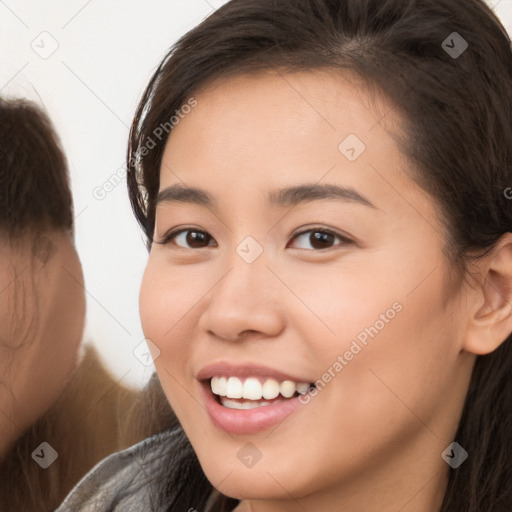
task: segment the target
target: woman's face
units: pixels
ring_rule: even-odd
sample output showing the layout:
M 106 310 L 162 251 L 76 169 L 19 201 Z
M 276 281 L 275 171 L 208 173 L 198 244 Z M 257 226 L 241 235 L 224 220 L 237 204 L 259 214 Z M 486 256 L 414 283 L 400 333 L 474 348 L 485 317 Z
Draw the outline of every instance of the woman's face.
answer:
M 81 265 L 69 234 L 50 232 L 35 240 L 31 237 L 19 239 L 14 245 L 6 242 L 0 244 L 0 423 L 0 456 L 4 453 L 13 441 L 48 410 L 64 390 L 69 381 L 77 363 L 77 355 L 84 325 L 85 303 Z
M 139 295 L 144 334 L 154 345 L 155 363 L 163 388 L 212 483 L 229 496 L 248 499 L 291 500 L 326 505 L 357 498 L 360 504 L 372 501 L 371 493 L 359 494 L 370 482 L 374 491 L 404 504 L 422 488 L 426 491 L 444 477 L 448 468 L 440 454 L 453 439 L 475 357 L 463 351 L 464 322 L 467 317 L 460 291 L 448 283 L 442 226 L 434 201 L 407 176 L 410 167 L 386 129 L 399 120 L 383 100 L 378 111 L 370 108 L 365 89 L 334 74 L 316 72 L 279 75 L 274 73 L 220 80 L 196 93 L 197 105 L 178 123 L 168 140 L 163 157 L 154 241 Z M 397 474 L 401 485 L 409 486 L 409 495 L 397 496 Z M 314 382 L 317 388 L 302 397 L 298 393 Z

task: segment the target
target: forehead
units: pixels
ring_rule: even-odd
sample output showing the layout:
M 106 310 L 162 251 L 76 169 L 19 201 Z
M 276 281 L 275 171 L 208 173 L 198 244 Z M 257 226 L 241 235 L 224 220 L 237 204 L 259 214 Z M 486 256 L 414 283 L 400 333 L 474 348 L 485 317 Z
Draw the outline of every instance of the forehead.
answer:
M 398 118 L 383 98 L 370 96 L 361 79 L 331 71 L 287 73 L 276 71 L 269 71 L 255 75 L 244 75 L 218 79 L 208 84 L 193 95 L 197 103 L 174 128 L 166 144 L 161 169 L 161 189 L 180 182 L 211 189 L 214 194 L 229 191 L 236 193 L 242 189 L 247 192 L 288 186 L 295 182 L 342 181 L 344 186 L 353 187 L 364 185 L 366 192 L 382 195 L 396 196 L 396 191 L 388 185 L 384 187 L 386 176 L 406 188 L 415 189 L 415 185 L 404 172 L 407 163 L 388 130 L 390 123 L 399 124 Z
M 321 140 L 337 152 L 339 143 L 347 133 L 355 133 L 362 139 L 379 139 L 379 130 L 373 132 L 383 114 L 371 108 L 372 101 L 361 80 L 349 75 L 345 76 L 333 71 L 323 71 L 288 73 L 272 70 L 254 74 L 220 78 L 204 86 L 194 94 L 198 105 L 174 129 L 168 145 L 173 146 L 172 140 L 179 137 L 185 126 L 188 131 L 194 130 L 197 138 L 197 149 L 221 147 L 225 150 L 235 148 L 247 154 L 259 144 L 264 143 L 270 148 L 273 142 L 281 144 L 281 153 L 290 150 L 296 152 L 309 152 L 312 146 L 317 147 Z M 383 104 L 381 109 L 390 112 L 389 105 Z M 240 147 L 241 141 L 246 146 Z

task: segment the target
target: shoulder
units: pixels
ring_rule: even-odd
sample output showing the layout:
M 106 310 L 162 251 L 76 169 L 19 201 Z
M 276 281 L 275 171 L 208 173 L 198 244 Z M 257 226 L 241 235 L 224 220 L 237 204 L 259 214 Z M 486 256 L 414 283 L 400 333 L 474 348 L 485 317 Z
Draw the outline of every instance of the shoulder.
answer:
M 152 436 L 122 451 L 112 454 L 101 461 L 88 473 L 81 480 L 72 490 L 55 512 L 125 512 L 146 510 L 160 512 L 157 507 L 156 498 L 158 494 L 158 485 L 162 483 L 163 470 L 167 472 L 169 468 L 164 463 L 164 457 L 172 453 L 174 448 L 179 452 L 180 444 L 183 434 L 180 426 Z M 176 471 L 179 471 L 180 454 L 175 452 Z

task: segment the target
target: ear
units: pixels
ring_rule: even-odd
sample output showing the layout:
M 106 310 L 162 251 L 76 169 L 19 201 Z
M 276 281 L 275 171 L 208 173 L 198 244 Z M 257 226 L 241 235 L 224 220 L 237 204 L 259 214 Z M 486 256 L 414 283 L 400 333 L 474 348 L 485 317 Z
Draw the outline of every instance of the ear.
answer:
M 490 253 L 477 262 L 479 270 L 476 286 L 471 293 L 471 306 L 467 334 L 463 347 L 469 352 L 479 355 L 491 353 L 501 345 L 512 332 L 512 233 L 505 233 Z

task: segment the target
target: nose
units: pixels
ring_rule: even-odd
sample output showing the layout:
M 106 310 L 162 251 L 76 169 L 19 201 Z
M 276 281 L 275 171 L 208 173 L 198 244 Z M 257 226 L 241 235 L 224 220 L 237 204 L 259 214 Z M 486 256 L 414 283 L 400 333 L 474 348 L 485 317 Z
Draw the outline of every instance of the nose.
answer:
M 285 327 L 284 303 L 282 295 L 283 290 L 279 288 L 279 282 L 273 274 L 267 267 L 265 259 L 261 257 L 254 262 L 248 263 L 236 255 L 231 261 L 229 270 L 213 289 L 209 295 L 210 299 L 199 320 L 199 326 L 203 332 L 227 341 L 240 341 L 251 335 L 255 337 L 277 337 Z

